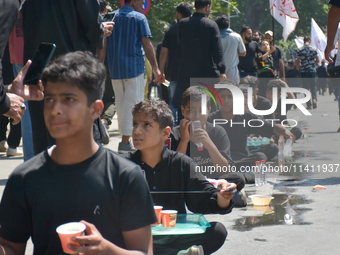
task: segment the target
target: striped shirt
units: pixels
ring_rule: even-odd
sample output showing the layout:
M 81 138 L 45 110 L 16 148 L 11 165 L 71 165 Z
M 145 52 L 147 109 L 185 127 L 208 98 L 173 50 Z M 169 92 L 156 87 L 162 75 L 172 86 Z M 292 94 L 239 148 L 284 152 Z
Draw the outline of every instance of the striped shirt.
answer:
M 115 12 L 116 14 L 114 21 L 115 23 L 112 33 L 108 38 L 107 55 L 108 63 L 111 79 L 127 79 L 136 77 L 145 72 L 145 67 L 144 50 L 142 44 L 142 38 L 151 37 L 148 21 L 144 15 L 135 11 L 132 7 L 125 5 Z

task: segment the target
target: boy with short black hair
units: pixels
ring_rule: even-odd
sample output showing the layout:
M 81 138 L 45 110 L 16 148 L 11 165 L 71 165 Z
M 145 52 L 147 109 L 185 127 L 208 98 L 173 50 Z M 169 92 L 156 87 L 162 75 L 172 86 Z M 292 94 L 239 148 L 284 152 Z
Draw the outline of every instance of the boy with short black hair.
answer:
M 55 229 L 63 223 L 82 220 L 86 227 L 86 236 L 75 237 L 71 239 L 83 246 L 68 245 L 76 254 L 98 254 L 102 252 L 109 254 L 152 254 L 152 239 L 150 226 L 156 219 L 149 190 L 139 167 L 95 143 L 93 136 L 93 121 L 99 117 L 103 108 L 102 98 L 105 75 L 105 67 L 89 52 L 73 52 L 60 57 L 53 61 L 42 73 L 42 80 L 45 90 L 45 99 L 44 116 L 47 127 L 52 137 L 56 138 L 56 145 L 17 167 L 9 178 L 4 192 L 0 207 L 1 239 L 1 249 L 5 254 L 24 255 L 27 240 L 30 236 L 34 244 L 34 254 L 62 254 L 62 247 Z
M 220 181 L 217 189 L 205 179 L 201 173 L 195 171 L 196 166 L 192 159 L 181 153 L 169 150 L 164 146 L 164 142 L 169 137 L 174 121 L 172 111 L 164 101 L 149 100 L 136 104 L 133 109 L 133 142 L 137 151 L 133 153 L 128 154 L 127 157 L 142 167 L 145 173 L 155 204 L 163 206 L 163 209 L 173 209 L 178 211 L 178 213 L 186 213 L 185 205 L 191 211 L 195 213 L 214 213 L 225 214 L 230 212 L 233 206 L 232 195 L 230 191 L 235 189 L 236 185 L 223 180 Z M 223 244 L 226 238 L 227 232 L 223 224 L 216 222 L 211 222 L 211 226 L 202 234 L 184 235 L 154 236 L 154 254 L 185 254 L 178 252 L 194 245 L 202 245 L 205 254 L 209 254 L 219 249 Z M 198 247 L 191 247 L 187 252 L 198 251 Z

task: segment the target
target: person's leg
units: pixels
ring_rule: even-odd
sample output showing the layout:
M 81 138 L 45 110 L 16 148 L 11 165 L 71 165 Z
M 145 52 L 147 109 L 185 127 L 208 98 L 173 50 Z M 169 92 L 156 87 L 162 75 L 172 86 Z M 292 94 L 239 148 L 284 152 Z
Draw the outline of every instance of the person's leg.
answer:
M 113 89 L 115 94 L 115 100 L 117 113 L 118 123 L 118 128 L 120 133 L 122 134 L 124 118 L 124 108 L 125 96 L 124 91 L 123 80 L 121 80 L 113 79 L 112 82 Z
M 204 250 L 204 254 L 210 254 L 218 250 L 224 243 L 226 239 L 227 235 L 227 231 L 223 224 L 218 222 L 210 222 L 211 227 L 207 228 L 205 233 L 200 234 L 172 236 L 154 236 L 153 242 L 154 254 L 165 255 L 176 255 L 179 251 L 184 250 L 194 245 L 202 245 Z
M 7 152 L 7 156 L 13 156 L 17 154 L 17 147 L 19 146 L 21 138 L 21 123 L 14 125 L 12 123 L 13 120 L 11 118 L 10 125 L 10 130 L 7 141 L 8 147 Z M 19 153 L 22 154 L 22 152 Z
M 306 73 L 302 72 L 301 75 L 302 87 L 308 90 L 310 90 L 310 85 L 309 80 L 308 76 L 309 77 L 308 73 Z M 312 105 L 311 101 L 313 100 L 309 100 L 306 104 L 307 104 L 307 108 L 311 109 L 309 108 L 311 108 L 311 103 Z
M 309 73 L 310 79 L 309 77 L 310 81 L 310 89 L 312 94 L 312 98 L 313 106 L 314 109 L 317 108 L 317 93 L 316 78 L 316 74 L 314 71 L 313 73 Z
M 254 166 L 256 161 L 260 161 L 263 160 L 267 161 L 267 158 L 265 154 L 261 152 L 256 152 L 249 155 L 249 156 L 244 158 L 240 160 L 235 161 L 235 164 L 238 170 L 242 166 Z
M 276 143 L 272 143 L 267 145 L 261 146 L 261 147 L 258 151 L 258 153 L 262 153 L 266 156 L 267 160 L 265 161 L 268 161 L 275 157 L 277 155 L 278 151 L 278 145 Z
M 133 129 L 132 121 L 133 117 L 132 116 L 132 110 L 135 104 L 144 100 L 144 85 L 145 87 L 144 78 L 144 74 L 142 74 L 137 77 L 129 79 L 127 79 L 123 81 L 124 85 L 125 95 L 124 109 L 123 111 L 124 117 L 124 121 L 122 125 L 122 141 L 125 145 L 129 143 L 129 138 L 131 137 L 132 133 L 132 127 Z
M 24 161 L 26 161 L 35 156 L 33 147 L 32 132 L 31 120 L 29 110 L 28 102 L 26 100 L 25 104 L 26 106 L 26 110 L 21 120 L 22 138 L 23 151 Z M 23 65 L 14 64 L 13 67 L 13 72 L 15 77 L 16 77 L 23 67 Z
M 6 136 L 8 123 L 9 122 L 9 118 L 5 116 L 1 115 L 0 116 L 0 148 L 0 152 L 6 152 L 8 147 L 8 145 L 6 145 L 7 141 L 6 142 L 7 138 Z

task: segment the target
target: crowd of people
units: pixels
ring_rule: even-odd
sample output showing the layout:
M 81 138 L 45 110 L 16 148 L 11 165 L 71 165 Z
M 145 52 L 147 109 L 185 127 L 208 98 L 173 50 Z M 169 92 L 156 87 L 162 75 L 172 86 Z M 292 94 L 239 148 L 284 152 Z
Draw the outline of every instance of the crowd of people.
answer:
M 311 91 L 311 99 L 306 102 L 308 111 L 317 108 L 317 91 L 322 96 L 326 91 L 326 83 L 317 83 L 316 76 L 323 80 L 329 76 L 324 60 L 317 66 L 319 60 L 316 49 L 310 46 L 311 38 L 305 35 L 303 47 L 296 51 L 296 59 L 285 62 L 280 48 L 274 44 L 274 33 L 268 29 L 264 34 L 245 25 L 239 34 L 230 29 L 227 15 L 218 16 L 214 21 L 208 18 L 213 6 L 211 0 L 196 0 L 194 7 L 188 2 L 179 3 L 176 9 L 176 20 L 166 31 L 157 53 L 151 41 L 152 36 L 147 19 L 142 13 L 144 0 L 125 0 L 125 4 L 114 12 L 114 20 L 105 20 L 107 1 L 85 1 L 0 0 L 7 10 L 0 9 L 0 24 L 4 24 L 0 39 L 0 60 L 9 38 L 9 52 L 14 69 L 14 79 L 9 86 L 0 85 L 0 152 L 6 152 L 8 156 L 21 155 L 18 149 L 22 133 L 25 162 L 16 168 L 8 179 L 0 205 L 0 254 L 24 254 L 27 240 L 31 237 L 34 244 L 34 254 L 62 254 L 62 248 L 55 229 L 63 223 L 82 220 L 86 227 L 86 235 L 72 238 L 81 246 L 69 244 L 67 248 L 82 254 L 210 254 L 218 250 L 226 241 L 227 229 L 219 222 L 212 222 L 204 234 L 151 236 L 151 224 L 157 221 L 153 205 L 157 204 L 184 214 L 188 212 L 228 214 L 235 207 L 245 207 L 248 201 L 243 186 L 256 182 L 253 171 L 242 171 L 242 167 L 254 166 L 256 161 L 269 161 L 278 154 L 278 136 L 295 141 L 303 135 L 299 127 L 289 127 L 286 114 L 281 113 L 281 98 L 295 99 L 298 95 L 291 92 L 283 94 L 283 90 L 290 87 L 302 87 Z M 30 59 L 41 42 L 57 44 L 54 60 L 43 70 L 39 84 L 30 87 L 22 83 L 31 63 Z M 109 142 L 108 128 L 116 111 L 121 138 L 117 150 L 119 154 L 100 146 Z M 145 99 L 151 81 L 157 86 L 168 83 L 160 99 Z M 215 106 L 205 89 L 215 83 L 230 86 L 216 89 L 222 105 Z M 247 145 L 248 136 L 269 137 L 270 143 L 252 150 Z M 235 101 L 241 99 L 245 110 L 243 115 L 235 114 Z M 329 14 L 339 22 L 340 6 L 334 4 Z M 200 79 L 211 78 L 211 85 L 192 84 L 192 78 Z M 267 110 L 276 109 L 269 115 L 254 114 L 252 109 Z M 259 126 L 231 124 L 251 122 L 263 123 Z M 339 92 L 330 85 L 329 92 L 339 97 Z M 232 87 L 239 89 L 244 98 L 237 97 Z M 199 121 L 200 127 L 194 131 L 191 123 Z M 215 187 L 207 178 L 219 179 Z M 333 43 L 335 35 L 333 29 L 328 40 Z M 209 172 L 210 168 L 227 170 Z M 215 126 L 216 119 L 224 122 Z M 9 122 L 11 130 L 6 138 Z M 288 103 L 286 111 L 294 106 Z

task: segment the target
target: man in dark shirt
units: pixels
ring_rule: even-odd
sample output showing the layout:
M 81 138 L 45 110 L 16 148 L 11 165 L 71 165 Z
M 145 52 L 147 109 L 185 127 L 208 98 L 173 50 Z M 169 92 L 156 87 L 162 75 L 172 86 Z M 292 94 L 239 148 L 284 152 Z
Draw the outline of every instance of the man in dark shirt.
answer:
M 162 206 L 164 210 L 172 209 L 178 211 L 178 213 L 185 214 L 186 210 L 185 205 L 191 211 L 195 213 L 213 213 L 226 214 L 230 212 L 233 206 L 232 195 L 229 191 L 235 189 L 236 185 L 223 180 L 220 181 L 216 190 L 204 177 L 200 172 L 196 172 L 196 166 L 190 158 L 178 152 L 171 151 L 164 147 L 164 142 L 170 134 L 174 123 L 172 113 L 169 107 L 165 102 L 153 100 L 148 100 L 135 105 L 133 111 L 133 139 L 134 145 L 137 151 L 126 156 L 140 166 L 145 172 L 146 179 L 148 183 L 155 203 Z M 200 253 L 190 253 L 199 248 L 192 245 L 198 245 L 203 246 L 204 254 L 211 254 L 220 248 L 224 243 L 227 233 L 223 224 L 216 222 L 211 222 L 211 226 L 203 234 L 154 236 L 154 254 L 176 254 L 181 250 L 189 248 L 188 253 L 178 253 L 181 254 L 202 254 Z
M 319 92 L 319 95 L 324 95 L 325 92 L 327 87 L 328 80 L 327 78 L 329 77 L 327 71 L 327 69 L 325 65 L 325 61 L 324 58 L 321 62 L 321 67 L 320 65 L 317 69 L 317 88 Z
M 183 93 L 190 85 L 190 78 L 225 78 L 225 68 L 223 57 L 223 52 L 219 30 L 217 25 L 214 21 L 207 19 L 211 11 L 212 4 L 210 0 L 196 0 L 195 3 L 196 12 L 191 17 L 183 19 L 179 22 L 179 32 L 178 37 L 181 48 L 181 61 L 179 71 L 178 82 L 175 93 L 173 102 L 175 107 L 180 111 L 181 105 L 181 97 Z
M 24 85 L 22 82 L 23 78 L 22 76 L 26 74 L 29 64 L 24 67 L 23 70 L 13 82 L 10 86 L 4 86 L 2 74 L 2 60 L 7 43 L 11 32 L 14 26 L 18 16 L 18 10 L 20 6 L 20 1 L 16 0 L 0 0 L 0 6 L 2 7 L 0 10 L 0 22 L 1 26 L 0 41 L 0 114 L 13 119 L 12 125 L 19 123 L 26 107 L 22 108 L 25 100 L 42 100 L 43 98 L 42 87 L 38 86 L 30 86 L 26 89 L 24 89 Z M 25 90 L 30 93 L 25 95 L 24 92 Z
M 244 26 L 242 29 L 240 34 L 241 34 L 244 44 L 246 48 L 246 56 L 242 57 L 241 55 L 239 58 L 239 64 L 238 66 L 240 74 L 240 78 L 242 78 L 249 75 L 257 77 L 257 72 L 256 55 L 258 51 L 258 46 L 256 42 L 252 42 L 252 29 L 248 26 Z
M 285 67 L 284 62 L 282 58 L 282 53 L 281 48 L 274 44 L 274 41 L 273 32 L 269 30 L 265 32 L 265 39 L 270 42 L 271 51 L 270 49 L 274 62 L 274 68 L 277 74 L 277 76 L 283 79 L 285 79 Z
M 177 116 L 177 109 L 173 105 L 173 100 L 177 83 L 179 69 L 179 65 L 181 60 L 181 52 L 180 45 L 178 41 L 178 29 L 180 20 L 184 18 L 190 17 L 192 14 L 193 8 L 191 4 L 187 2 L 182 2 L 177 5 L 176 10 L 176 18 L 177 22 L 170 26 L 165 32 L 164 38 L 162 44 L 162 48 L 160 56 L 160 69 L 162 76 L 166 73 L 165 77 L 170 83 L 170 99 L 169 106 L 173 112 L 175 119 L 175 123 Z
M 33 57 L 36 50 L 41 42 L 54 43 L 56 46 L 54 57 L 70 52 L 79 51 L 90 51 L 95 54 L 97 49 L 103 48 L 104 26 L 99 12 L 100 6 L 98 1 L 90 0 L 61 1 L 45 0 L 26 0 L 22 6 L 24 38 L 24 62 Z M 55 143 L 54 139 L 50 136 L 44 123 L 43 110 L 43 101 L 41 102 L 29 102 L 29 106 L 32 126 L 32 131 L 33 145 L 35 154 L 39 153 Z M 96 141 L 100 141 L 100 135 L 98 131 L 99 138 L 95 137 Z M 111 23 L 111 29 L 113 28 L 113 23 Z
M 317 108 L 317 99 L 316 76 L 316 65 L 319 61 L 317 50 L 311 46 L 310 47 L 311 39 L 308 35 L 304 39 L 304 46 L 296 51 L 297 55 L 296 62 L 296 66 L 297 70 L 299 70 L 301 75 L 303 88 L 311 91 L 312 96 L 311 100 L 307 102 L 307 109 L 311 109 L 312 105 L 314 109 Z

